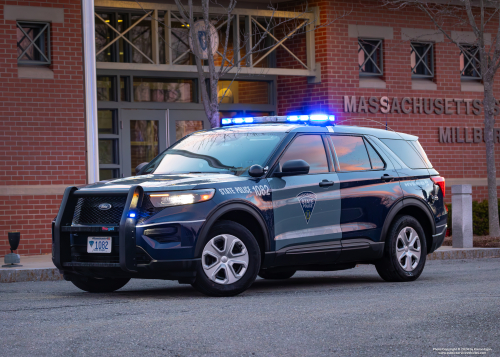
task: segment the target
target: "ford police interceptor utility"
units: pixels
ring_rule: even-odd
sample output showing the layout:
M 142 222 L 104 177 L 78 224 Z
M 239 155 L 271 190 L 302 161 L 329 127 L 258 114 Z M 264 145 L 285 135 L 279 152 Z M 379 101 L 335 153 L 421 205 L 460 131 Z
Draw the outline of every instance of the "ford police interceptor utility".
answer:
M 353 268 L 358 263 L 373 263 L 381 277 L 388 282 L 415 281 L 423 271 L 427 255 L 442 245 L 447 226 L 447 211 L 444 204 L 445 181 L 432 166 L 415 136 L 378 129 L 333 125 L 334 117 L 325 115 L 299 115 L 301 116 L 222 119 L 221 128 L 196 132 L 177 142 L 150 162 L 139 165 L 137 176 L 100 182 L 82 187 L 67 187 L 59 212 L 53 223 L 53 262 L 69 281 L 81 289 L 91 292 L 109 292 L 122 288 L 131 278 L 176 280 L 189 284 L 202 293 L 214 296 L 232 296 L 247 290 L 258 275 L 265 279 L 288 279 L 298 270 L 329 271 Z

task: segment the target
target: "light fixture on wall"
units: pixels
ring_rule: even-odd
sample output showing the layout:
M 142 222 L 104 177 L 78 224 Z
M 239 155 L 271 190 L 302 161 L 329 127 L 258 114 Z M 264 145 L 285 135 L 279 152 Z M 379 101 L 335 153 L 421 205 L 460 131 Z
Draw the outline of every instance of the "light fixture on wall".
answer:
M 219 100 L 221 104 L 232 104 L 234 103 L 234 99 L 233 92 L 228 88 L 222 88 L 218 93 L 218 100 Z M 221 100 L 222 98 L 222 102 Z

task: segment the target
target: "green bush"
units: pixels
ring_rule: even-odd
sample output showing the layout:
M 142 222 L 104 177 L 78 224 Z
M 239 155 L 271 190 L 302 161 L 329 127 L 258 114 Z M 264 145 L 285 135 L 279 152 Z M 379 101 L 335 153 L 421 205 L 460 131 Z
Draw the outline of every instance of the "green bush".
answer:
M 473 201 L 472 204 L 473 218 L 473 234 L 475 235 L 484 236 L 489 235 L 489 224 L 488 207 L 488 203 L 487 199 L 482 201 Z M 452 222 L 452 205 L 447 203 L 448 213 L 448 226 L 451 234 Z M 499 202 L 499 211 L 500 209 L 500 199 Z

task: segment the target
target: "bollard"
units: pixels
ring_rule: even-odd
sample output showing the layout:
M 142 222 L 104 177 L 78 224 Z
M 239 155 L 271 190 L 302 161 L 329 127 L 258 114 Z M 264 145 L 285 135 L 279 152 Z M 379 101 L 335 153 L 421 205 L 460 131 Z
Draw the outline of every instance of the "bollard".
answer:
M 473 236 L 472 213 L 472 185 L 451 185 L 452 201 L 452 244 L 453 248 L 473 248 Z

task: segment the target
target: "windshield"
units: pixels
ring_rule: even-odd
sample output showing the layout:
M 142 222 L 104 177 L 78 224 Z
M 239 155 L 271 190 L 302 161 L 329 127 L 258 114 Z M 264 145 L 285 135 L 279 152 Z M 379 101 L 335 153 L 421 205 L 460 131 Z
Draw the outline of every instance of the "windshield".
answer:
M 144 173 L 165 174 L 204 173 L 231 173 L 237 175 L 247 175 L 247 171 L 250 166 L 257 164 L 264 166 L 267 160 L 286 133 L 245 133 L 228 131 L 201 132 L 193 134 L 177 143 L 154 159 L 145 169 Z

